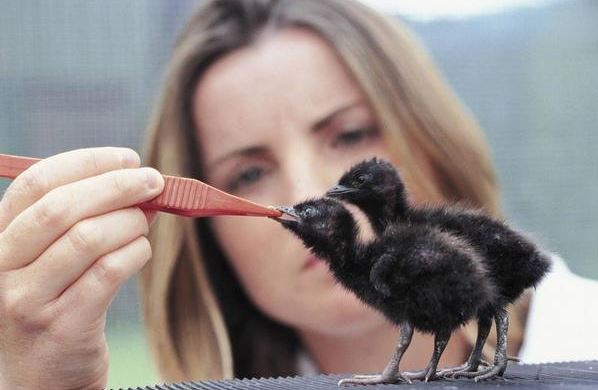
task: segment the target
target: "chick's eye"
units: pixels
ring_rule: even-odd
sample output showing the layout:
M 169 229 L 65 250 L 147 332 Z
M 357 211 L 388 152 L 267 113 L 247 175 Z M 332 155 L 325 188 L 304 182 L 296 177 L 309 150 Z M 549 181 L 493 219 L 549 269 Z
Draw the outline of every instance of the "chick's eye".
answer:
M 362 185 L 368 181 L 368 179 L 367 175 L 363 174 L 360 174 L 354 178 L 354 185 Z
M 312 207 L 307 207 L 303 212 L 304 216 L 308 218 L 311 217 L 315 216 L 316 212 L 314 208 Z

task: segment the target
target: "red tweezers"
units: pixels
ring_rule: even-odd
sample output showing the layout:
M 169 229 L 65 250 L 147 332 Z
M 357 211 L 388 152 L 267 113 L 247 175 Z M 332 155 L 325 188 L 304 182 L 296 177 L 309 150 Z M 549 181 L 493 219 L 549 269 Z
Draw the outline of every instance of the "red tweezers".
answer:
M 137 205 L 144 209 L 160 211 L 190 217 L 204 217 L 220 215 L 231 215 L 277 217 L 283 215 L 280 211 L 260 205 L 217 189 L 196 179 L 163 175 L 165 184 L 163 192 L 151 200 Z M 41 159 L 0 154 L 0 177 L 14 179 L 22 172 Z

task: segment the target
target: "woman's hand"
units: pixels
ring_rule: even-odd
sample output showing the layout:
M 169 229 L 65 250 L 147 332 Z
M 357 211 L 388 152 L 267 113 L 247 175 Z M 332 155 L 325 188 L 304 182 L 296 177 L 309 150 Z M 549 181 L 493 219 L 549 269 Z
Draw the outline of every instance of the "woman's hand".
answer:
M 139 168 L 140 158 L 133 150 L 118 148 L 96 148 L 77 150 L 53 156 L 36 163 L 13 181 L 0 202 L 0 389 L 43 389 L 102 388 L 106 385 L 108 368 L 108 350 L 104 334 L 107 308 L 122 284 L 142 267 L 151 256 L 151 249 L 146 236 L 149 230 L 148 215 L 134 205 L 157 196 L 163 190 L 162 176 L 152 168 Z

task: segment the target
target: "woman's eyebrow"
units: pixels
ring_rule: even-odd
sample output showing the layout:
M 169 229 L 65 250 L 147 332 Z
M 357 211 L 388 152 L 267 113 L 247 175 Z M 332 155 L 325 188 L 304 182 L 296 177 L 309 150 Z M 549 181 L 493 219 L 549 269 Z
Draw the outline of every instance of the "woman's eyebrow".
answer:
M 210 170 L 214 169 L 227 160 L 234 158 L 241 157 L 249 157 L 259 155 L 263 155 L 266 151 L 266 147 L 262 146 L 252 146 L 243 148 L 231 151 L 215 159 L 211 162 L 207 164 L 207 169 Z
M 341 106 L 330 113 L 323 118 L 318 120 L 311 125 L 312 132 L 316 132 L 329 125 L 332 120 L 337 116 L 341 114 L 346 111 L 361 105 L 365 102 L 358 100 Z

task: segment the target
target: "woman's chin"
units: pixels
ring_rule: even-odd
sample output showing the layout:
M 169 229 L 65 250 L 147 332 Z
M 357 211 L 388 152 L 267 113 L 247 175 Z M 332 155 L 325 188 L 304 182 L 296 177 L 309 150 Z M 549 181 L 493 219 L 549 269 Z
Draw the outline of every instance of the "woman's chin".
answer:
M 311 317 L 310 324 L 304 324 L 309 331 L 322 333 L 332 336 L 347 336 L 356 335 L 365 331 L 371 330 L 388 322 L 381 313 L 364 304 L 359 299 L 336 283 L 326 298 L 322 297 L 316 306 L 312 309 L 317 309 L 317 313 L 313 313 Z

